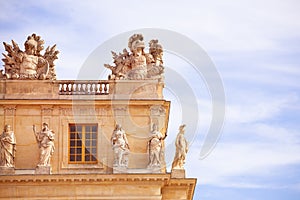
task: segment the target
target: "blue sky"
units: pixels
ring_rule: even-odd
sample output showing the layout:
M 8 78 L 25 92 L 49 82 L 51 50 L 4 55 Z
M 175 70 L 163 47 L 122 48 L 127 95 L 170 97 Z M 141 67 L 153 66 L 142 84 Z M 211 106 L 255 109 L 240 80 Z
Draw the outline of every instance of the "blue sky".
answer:
M 196 93 L 199 114 L 200 132 L 195 134 L 189 152 L 186 165 L 187 176 L 199 178 L 194 199 L 212 200 L 219 199 L 273 199 L 299 199 L 300 195 L 300 79 L 300 2 L 296 0 L 268 0 L 260 1 L 256 0 L 192 1 L 160 1 L 156 0 L 148 1 L 69 1 L 33 1 L 1 0 L 0 5 L 0 42 L 9 42 L 12 38 L 23 48 L 26 37 L 34 32 L 41 36 L 46 42 L 45 46 L 56 44 L 60 52 L 56 65 L 58 79 L 75 79 L 88 56 L 100 45 L 112 37 L 124 32 L 144 28 L 156 28 L 172 30 L 186 36 L 201 46 L 212 60 L 222 79 L 226 97 L 226 117 L 222 133 L 213 151 L 205 159 L 200 159 L 199 155 L 211 117 L 211 103 L 207 89 L 203 80 L 191 81 L 192 75 L 179 68 L 188 64 L 173 55 L 165 54 L 165 64 L 178 71 Z M 176 135 L 177 124 L 181 123 L 182 117 L 175 116 L 174 111 L 170 117 L 172 123 L 167 144 L 172 144 L 172 137 Z M 179 102 L 173 109 L 180 109 L 188 107 Z M 183 94 L 169 95 L 174 102 L 181 101 L 175 98 Z M 4 47 L 0 46 L 0 50 L 4 53 Z

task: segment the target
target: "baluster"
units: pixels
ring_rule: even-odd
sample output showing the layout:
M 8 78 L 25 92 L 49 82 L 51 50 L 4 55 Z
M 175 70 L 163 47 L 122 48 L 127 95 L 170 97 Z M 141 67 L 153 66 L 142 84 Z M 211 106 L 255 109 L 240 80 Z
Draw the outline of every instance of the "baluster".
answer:
M 73 89 L 72 94 L 76 94 L 77 90 L 76 92 L 77 87 L 76 83 L 73 83 Z
M 63 93 L 62 92 L 62 84 L 59 83 L 59 88 L 58 86 L 59 90 L 59 94 Z
M 63 84 L 64 95 L 65 93 L 66 95 L 67 88 L 67 84 Z
M 96 94 L 96 88 L 95 90 L 96 86 L 94 82 L 91 87 L 91 92 L 92 94 Z
M 90 94 L 91 92 L 91 84 L 89 83 L 87 83 L 87 94 Z
M 99 94 L 99 84 L 97 83 L 95 83 L 95 94 Z
M 104 94 L 107 94 L 107 91 L 108 87 L 107 89 L 107 83 L 104 83 Z
M 84 84 L 83 82 L 82 87 L 83 94 L 86 94 L 86 88 L 87 90 L 86 86 L 87 87 L 85 83 Z
M 100 94 L 104 93 L 103 92 L 103 90 L 102 83 L 98 84 L 100 85 L 99 90 Z

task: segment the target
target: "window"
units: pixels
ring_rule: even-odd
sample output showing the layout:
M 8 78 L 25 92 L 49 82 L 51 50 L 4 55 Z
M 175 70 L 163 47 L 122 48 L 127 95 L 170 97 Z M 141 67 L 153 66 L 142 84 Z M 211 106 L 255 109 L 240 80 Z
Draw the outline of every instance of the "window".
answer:
M 97 124 L 69 124 L 69 163 L 76 164 L 81 164 L 79 163 L 88 164 L 97 163 Z

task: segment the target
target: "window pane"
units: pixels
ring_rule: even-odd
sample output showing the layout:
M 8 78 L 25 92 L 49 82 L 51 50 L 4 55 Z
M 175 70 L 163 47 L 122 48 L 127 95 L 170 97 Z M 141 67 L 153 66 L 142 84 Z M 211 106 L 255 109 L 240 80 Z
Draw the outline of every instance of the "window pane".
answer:
M 70 132 L 75 132 L 76 129 L 74 128 L 76 127 L 71 125 L 70 128 Z
M 85 142 L 85 146 L 88 147 L 91 145 L 91 141 L 90 140 L 86 140 Z
M 82 132 L 82 126 L 78 125 L 80 126 L 76 126 L 77 133 L 78 132 Z
M 92 156 L 92 161 L 97 161 L 96 157 L 94 156 Z
M 82 154 L 82 149 L 81 148 L 77 148 L 76 153 L 77 154 Z
M 92 132 L 97 132 L 97 126 L 92 126 Z
M 75 161 L 75 156 L 74 155 L 70 155 L 70 161 Z
M 70 154 L 75 154 L 75 148 L 70 148 Z
M 70 135 L 70 139 L 75 139 L 76 136 L 75 133 L 71 133 Z
M 92 146 L 96 146 L 96 142 L 97 144 L 96 140 L 92 140 Z
M 74 148 L 75 144 L 75 140 L 71 140 L 70 142 L 70 146 L 73 146 Z
M 90 154 L 90 150 L 86 148 L 85 149 L 85 154 Z
M 82 139 L 82 133 L 80 132 L 78 133 L 77 134 L 77 139 Z
M 96 148 L 93 148 L 92 150 L 92 154 L 95 155 L 96 155 Z
M 86 139 L 90 139 L 91 135 L 90 133 L 86 133 L 85 137 Z
M 89 155 L 86 155 L 85 157 L 85 161 L 90 161 L 91 160 Z
M 92 139 L 96 139 L 97 138 L 97 134 L 95 133 L 92 134 Z
M 81 155 L 77 155 L 76 157 L 76 161 L 81 161 L 82 159 L 81 160 Z
M 77 146 L 82 146 L 82 141 L 81 140 L 77 140 L 76 143 Z

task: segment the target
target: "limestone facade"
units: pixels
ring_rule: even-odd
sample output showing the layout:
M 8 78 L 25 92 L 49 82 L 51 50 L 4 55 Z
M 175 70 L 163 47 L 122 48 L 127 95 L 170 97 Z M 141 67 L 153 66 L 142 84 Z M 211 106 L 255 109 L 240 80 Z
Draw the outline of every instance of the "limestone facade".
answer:
M 167 136 L 170 107 L 171 102 L 164 99 L 163 94 L 164 82 L 163 75 L 162 47 L 157 40 L 150 40 L 149 54 L 144 52 L 144 44 L 142 35 L 138 34 L 133 35 L 129 41 L 130 54 L 126 49 L 119 55 L 113 52 L 114 60 L 114 66 L 104 65 L 113 71 L 108 80 L 56 80 L 56 76 L 53 63 L 58 53 L 55 49 L 55 45 L 47 48 L 43 56 L 40 52 L 43 48 L 43 40 L 38 36 L 34 34 L 27 38 L 25 45 L 25 51 L 20 50 L 18 45 L 12 40 L 13 45 L 4 43 L 7 54 L 4 54 L 5 72 L 0 71 L 0 126 L 3 130 L 0 143 L 0 199 L 102 199 L 151 200 L 192 199 L 196 183 L 196 179 L 185 177 L 185 171 L 182 164 L 180 169 L 174 169 L 171 174 L 166 171 L 166 167 L 164 151 L 164 140 Z M 9 155 L 9 165 L 3 160 Z M 9 142 L 8 135 L 15 139 Z

